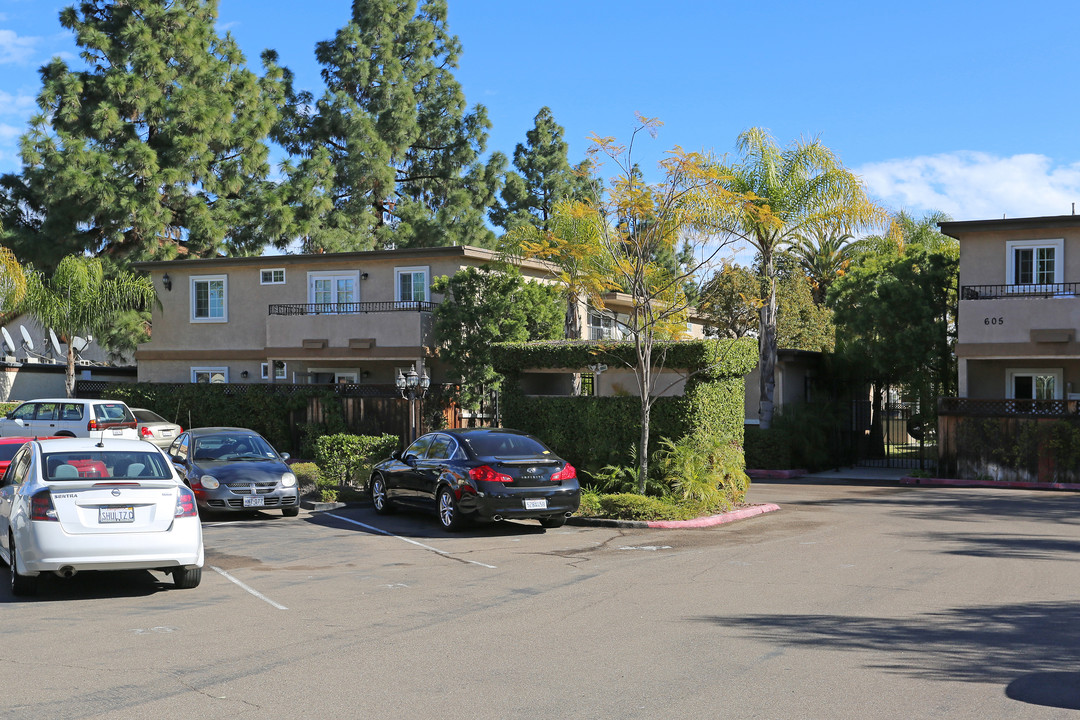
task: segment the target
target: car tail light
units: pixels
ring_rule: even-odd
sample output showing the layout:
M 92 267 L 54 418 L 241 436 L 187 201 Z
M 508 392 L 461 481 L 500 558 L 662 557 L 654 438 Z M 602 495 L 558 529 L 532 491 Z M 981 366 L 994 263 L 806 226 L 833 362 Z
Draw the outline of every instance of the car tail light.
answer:
M 561 470 L 551 475 L 550 480 L 553 482 L 561 482 L 565 480 L 576 479 L 576 469 L 568 462 Z
M 87 431 L 94 431 L 98 430 L 98 425 L 96 419 L 89 419 L 87 426 Z
M 36 521 L 57 521 L 58 517 L 51 499 L 51 493 L 47 490 L 42 490 L 31 497 L 30 510 L 30 519 Z
M 145 427 L 140 428 L 140 432 L 141 436 L 145 438 L 149 437 L 153 437 L 153 431 L 149 427 L 143 426 Z
M 469 476 L 473 481 L 496 482 L 508 483 L 513 482 L 513 478 L 505 474 L 499 473 L 487 465 L 483 465 L 469 470 Z
M 175 517 L 198 517 L 197 508 L 194 495 L 192 491 L 186 487 L 180 487 L 179 491 L 175 513 Z

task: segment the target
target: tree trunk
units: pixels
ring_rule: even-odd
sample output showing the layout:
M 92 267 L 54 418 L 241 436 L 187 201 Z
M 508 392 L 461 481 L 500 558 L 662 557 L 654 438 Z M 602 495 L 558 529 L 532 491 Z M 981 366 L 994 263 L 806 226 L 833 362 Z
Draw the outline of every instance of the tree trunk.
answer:
M 69 336 L 68 341 L 66 356 L 65 381 L 67 398 L 75 398 L 75 357 L 73 345 Z
M 771 427 L 774 410 L 775 370 L 777 355 L 777 313 L 776 280 L 771 254 L 764 259 L 766 276 L 768 284 L 768 298 L 760 309 L 759 364 L 760 385 L 759 426 L 763 430 Z
M 579 300 L 576 294 L 568 295 L 566 314 L 565 319 L 564 331 L 566 339 L 581 339 L 581 325 L 579 309 Z

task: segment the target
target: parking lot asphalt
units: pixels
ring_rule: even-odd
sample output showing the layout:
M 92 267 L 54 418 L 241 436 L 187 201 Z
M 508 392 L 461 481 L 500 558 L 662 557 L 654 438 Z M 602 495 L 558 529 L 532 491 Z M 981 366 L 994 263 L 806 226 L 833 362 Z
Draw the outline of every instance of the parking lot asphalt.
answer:
M 205 521 L 207 567 L 200 588 L 175 591 L 163 576 L 151 573 L 81 574 L 69 581 L 47 580 L 37 599 L 22 601 L 1 590 L 0 656 L 7 677 L 0 695 L 0 718 L 269 718 L 273 717 L 642 718 L 689 716 L 736 718 L 1073 718 L 1080 707 L 1080 606 L 1073 591 L 1080 580 L 1080 496 L 1016 490 L 889 487 L 773 481 L 754 484 L 751 501 L 778 504 L 782 510 L 721 526 L 691 530 L 575 527 L 544 531 L 534 522 L 500 523 L 447 535 L 432 517 L 404 513 L 384 518 L 363 507 L 284 518 L 270 513 Z

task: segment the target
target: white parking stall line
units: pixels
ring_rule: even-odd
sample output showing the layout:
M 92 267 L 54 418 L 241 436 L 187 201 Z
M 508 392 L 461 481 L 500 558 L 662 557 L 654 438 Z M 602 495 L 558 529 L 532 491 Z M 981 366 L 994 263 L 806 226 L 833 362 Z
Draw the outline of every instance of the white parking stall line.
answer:
M 452 554 L 424 544 L 411 539 L 394 534 L 380 528 L 374 527 L 358 521 L 332 513 L 325 513 L 326 515 L 364 528 L 387 536 L 392 537 L 417 546 L 445 557 L 491 569 L 496 569 L 496 566 L 456 557 Z
M 272 600 L 256 590 L 252 588 L 219 567 L 213 566 L 209 567 L 213 570 L 254 596 L 261 600 L 280 610 L 288 610 L 288 608 Z

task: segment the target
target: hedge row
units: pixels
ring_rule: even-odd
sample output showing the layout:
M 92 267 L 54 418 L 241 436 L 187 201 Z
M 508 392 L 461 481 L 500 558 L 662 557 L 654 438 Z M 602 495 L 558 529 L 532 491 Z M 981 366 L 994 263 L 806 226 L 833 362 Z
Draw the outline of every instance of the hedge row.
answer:
M 544 440 L 557 453 L 589 472 L 610 464 L 627 464 L 640 439 L 641 399 L 636 397 L 581 397 L 525 396 L 519 390 L 519 377 L 523 370 L 553 368 L 577 370 L 598 362 L 610 365 L 632 361 L 635 352 L 631 343 L 556 342 L 527 344 L 501 344 L 495 347 L 495 368 L 506 376 L 502 398 L 503 424 L 532 434 Z M 741 444 L 744 415 L 743 377 L 757 363 L 756 344 L 753 340 L 708 340 L 657 344 L 656 357 L 664 356 L 663 367 L 693 372 L 682 396 L 657 398 L 651 412 L 649 454 L 655 453 L 661 438 L 676 440 L 698 430 L 730 437 Z

